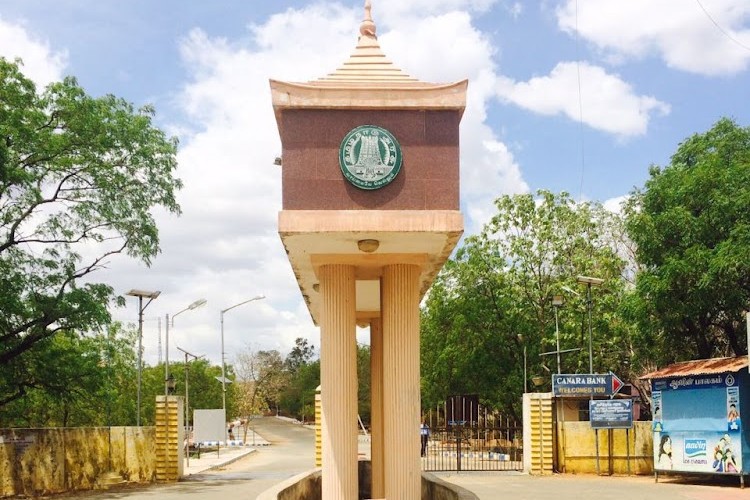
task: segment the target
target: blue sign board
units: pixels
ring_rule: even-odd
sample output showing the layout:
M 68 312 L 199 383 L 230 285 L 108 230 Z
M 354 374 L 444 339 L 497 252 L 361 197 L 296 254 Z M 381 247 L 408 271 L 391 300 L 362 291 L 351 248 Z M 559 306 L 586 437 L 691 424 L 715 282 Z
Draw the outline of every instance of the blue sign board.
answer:
M 558 374 L 552 375 L 552 391 L 555 396 L 566 397 L 614 396 L 622 388 L 624 384 L 617 376 L 611 372 L 607 374 Z
M 595 429 L 606 428 L 604 429 L 624 428 L 628 429 L 633 427 L 632 399 L 612 399 L 610 400 L 591 400 L 589 403 L 589 410 L 591 427 Z

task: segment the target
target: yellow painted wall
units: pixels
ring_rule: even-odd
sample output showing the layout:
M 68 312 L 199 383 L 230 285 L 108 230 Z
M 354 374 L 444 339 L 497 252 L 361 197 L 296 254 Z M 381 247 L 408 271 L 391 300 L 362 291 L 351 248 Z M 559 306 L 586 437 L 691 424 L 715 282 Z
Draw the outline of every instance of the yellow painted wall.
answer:
M 524 393 L 523 398 L 523 411 L 524 471 L 530 474 L 552 474 L 554 461 L 554 437 L 553 399 L 551 393 Z
M 0 496 L 11 496 L 16 495 L 31 496 L 94 488 L 100 476 L 111 469 L 118 473 L 125 482 L 153 482 L 155 460 L 153 442 L 155 429 L 148 427 L 113 427 L 108 428 L 0 429 Z
M 637 421 L 627 434 L 624 429 L 611 430 L 613 442 L 609 443 L 609 430 L 599 430 L 599 468 L 601 474 L 628 474 L 628 452 L 630 456 L 630 474 L 653 474 L 653 441 L 650 421 Z M 558 467 L 561 473 L 596 473 L 596 435 L 589 422 L 557 422 Z

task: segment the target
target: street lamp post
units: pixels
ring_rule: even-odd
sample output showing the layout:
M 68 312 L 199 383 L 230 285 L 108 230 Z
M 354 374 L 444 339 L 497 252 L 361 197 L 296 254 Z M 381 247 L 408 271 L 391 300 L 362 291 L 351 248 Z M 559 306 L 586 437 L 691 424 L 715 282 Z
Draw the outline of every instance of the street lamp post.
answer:
M 597 287 L 603 285 L 604 279 L 585 276 L 577 276 L 577 282 L 581 284 L 586 284 L 587 288 L 587 305 L 589 329 L 589 361 L 590 369 L 589 373 L 593 373 L 593 360 L 592 337 L 592 300 L 591 289 L 593 285 Z
M 168 378 L 169 380 L 169 340 L 170 318 L 169 314 L 166 314 L 165 348 L 165 396 L 169 395 Z M 195 301 L 185 308 L 171 316 L 171 326 L 174 327 L 174 318 L 180 314 L 189 310 L 193 310 L 206 304 L 207 300 L 202 298 Z
M 557 373 L 561 375 L 560 343 L 559 331 L 558 316 L 558 308 L 564 304 L 564 297 L 561 295 L 553 295 L 552 304 L 554 308 L 555 316 L 556 347 Z
M 517 333 L 517 340 L 523 344 L 523 373 L 524 393 L 527 393 L 527 355 L 526 344 L 523 335 Z
M 591 290 L 592 286 L 601 286 L 604 280 L 600 278 L 589 277 L 585 276 L 578 276 L 577 281 L 578 283 L 587 285 L 587 302 L 589 331 L 589 361 L 590 369 L 589 373 L 593 374 L 593 360 L 592 337 L 592 299 Z M 599 450 L 598 429 L 595 434 L 596 462 L 596 470 L 598 476 L 600 472 L 599 457 Z M 593 401 L 593 396 L 590 397 Z
M 196 360 L 204 356 L 198 356 L 188 352 L 178 346 L 175 347 L 179 350 L 184 353 L 185 357 L 185 412 L 184 410 L 185 418 L 185 434 L 187 443 L 186 464 L 189 467 L 190 438 L 189 411 L 189 397 L 188 356 L 191 356 L 195 360 Z
M 265 295 L 259 295 L 229 307 L 220 311 L 221 337 L 221 366 L 222 370 L 221 374 L 222 390 L 222 407 L 224 411 L 226 420 L 226 387 L 225 364 L 224 332 L 224 314 L 230 310 L 253 301 L 264 299 Z
M 138 297 L 139 301 L 139 326 L 138 349 L 137 385 L 137 406 L 136 425 L 140 427 L 141 405 L 142 366 L 142 348 L 143 326 L 143 312 L 150 303 L 160 295 L 161 291 L 147 291 L 135 289 L 131 289 L 126 295 L 131 296 Z M 148 298 L 148 301 L 144 306 L 143 301 L 144 298 Z

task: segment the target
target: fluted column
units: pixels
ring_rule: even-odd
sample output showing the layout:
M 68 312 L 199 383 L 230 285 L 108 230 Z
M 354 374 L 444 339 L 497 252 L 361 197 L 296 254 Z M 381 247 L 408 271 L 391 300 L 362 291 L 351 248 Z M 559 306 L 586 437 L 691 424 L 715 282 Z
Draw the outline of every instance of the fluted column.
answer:
M 356 332 L 355 299 L 355 282 L 354 267 L 346 265 L 325 265 L 320 268 L 319 275 L 322 300 L 321 317 L 321 375 L 323 460 L 322 467 L 322 497 L 327 500 L 349 500 L 358 498 L 357 407 Z
M 371 498 L 384 498 L 385 494 L 384 485 L 383 416 L 383 346 L 382 323 L 380 317 L 370 321 L 370 342 L 371 348 L 370 352 L 371 390 L 371 460 L 372 470 L 371 479 L 372 487 Z
M 419 281 L 420 267 L 413 265 L 397 264 L 384 267 L 382 279 L 383 377 L 385 498 L 403 500 L 417 500 L 421 498 L 420 443 L 419 430 L 420 420 L 419 327 Z

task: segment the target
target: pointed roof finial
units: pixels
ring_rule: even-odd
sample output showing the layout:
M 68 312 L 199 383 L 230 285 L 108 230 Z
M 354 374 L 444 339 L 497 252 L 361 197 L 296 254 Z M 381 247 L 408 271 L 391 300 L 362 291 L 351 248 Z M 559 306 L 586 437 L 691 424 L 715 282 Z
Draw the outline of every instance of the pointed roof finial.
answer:
M 376 30 L 376 26 L 372 18 L 372 12 L 371 14 L 372 6 L 370 0 L 365 0 L 365 17 L 360 27 L 360 32 L 361 36 L 377 39 Z

